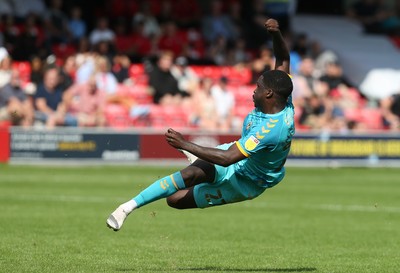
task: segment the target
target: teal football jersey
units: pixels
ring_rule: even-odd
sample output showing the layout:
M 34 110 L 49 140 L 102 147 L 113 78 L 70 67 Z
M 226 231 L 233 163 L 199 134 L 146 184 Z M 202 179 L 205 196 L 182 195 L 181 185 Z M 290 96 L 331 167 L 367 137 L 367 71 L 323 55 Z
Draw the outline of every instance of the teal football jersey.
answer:
M 290 96 L 284 109 L 278 113 L 274 114 L 264 114 L 256 108 L 247 115 L 243 124 L 241 138 L 236 143 L 237 147 L 247 158 L 235 164 L 235 170 L 238 174 L 249 178 L 255 182 L 260 186 L 265 187 L 272 187 L 282 180 L 285 174 L 285 170 L 284 166 L 290 149 L 292 138 L 295 132 L 294 119 L 294 108 Z

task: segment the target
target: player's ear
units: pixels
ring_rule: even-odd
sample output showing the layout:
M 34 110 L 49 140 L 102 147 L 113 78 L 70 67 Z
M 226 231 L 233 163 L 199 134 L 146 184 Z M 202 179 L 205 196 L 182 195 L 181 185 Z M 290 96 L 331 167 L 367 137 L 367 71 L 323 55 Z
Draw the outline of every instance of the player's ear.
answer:
M 274 92 L 273 93 L 272 89 L 266 89 L 265 92 L 265 97 L 267 98 L 271 98 L 272 97 Z

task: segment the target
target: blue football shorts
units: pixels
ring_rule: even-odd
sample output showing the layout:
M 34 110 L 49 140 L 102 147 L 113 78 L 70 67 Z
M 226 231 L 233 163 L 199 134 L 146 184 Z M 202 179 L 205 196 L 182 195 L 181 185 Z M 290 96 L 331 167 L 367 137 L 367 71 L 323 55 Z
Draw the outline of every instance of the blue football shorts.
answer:
M 265 191 L 266 188 L 258 186 L 258 185 L 248 178 L 242 176 L 235 173 L 235 168 L 233 164 L 227 167 L 215 165 L 216 171 L 215 178 L 213 183 L 204 183 L 194 186 L 194 198 L 198 208 L 203 208 L 231 203 L 239 202 L 252 199 L 258 196 Z M 228 149 L 231 143 L 218 146 L 217 148 L 224 149 Z

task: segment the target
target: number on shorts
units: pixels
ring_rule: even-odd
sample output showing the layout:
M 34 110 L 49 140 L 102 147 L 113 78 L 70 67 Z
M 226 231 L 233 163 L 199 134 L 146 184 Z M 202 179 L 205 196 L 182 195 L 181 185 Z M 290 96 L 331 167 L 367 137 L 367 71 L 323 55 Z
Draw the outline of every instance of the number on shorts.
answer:
M 222 194 L 220 190 L 217 190 L 217 195 L 209 194 L 205 194 L 205 197 L 208 203 L 210 204 L 214 204 L 216 203 L 211 201 L 213 200 L 219 200 L 222 204 L 226 204 L 226 201 L 223 199 Z

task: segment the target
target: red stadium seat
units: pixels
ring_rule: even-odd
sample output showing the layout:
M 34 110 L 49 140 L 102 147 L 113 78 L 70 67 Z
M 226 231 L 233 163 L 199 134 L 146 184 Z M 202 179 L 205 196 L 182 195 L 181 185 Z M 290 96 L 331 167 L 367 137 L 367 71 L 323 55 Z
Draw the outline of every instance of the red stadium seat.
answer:
M 129 75 L 132 80 L 137 84 L 148 84 L 148 76 L 145 71 L 143 64 L 132 64 L 130 67 L 129 71 Z
M 18 62 L 16 61 L 12 63 L 13 69 L 19 70 L 21 81 L 24 83 L 26 83 L 30 81 L 31 67 L 29 62 L 25 61 Z
M 362 110 L 362 115 L 363 121 L 368 129 L 375 130 L 382 130 L 384 129 L 383 124 L 383 120 L 381 110 L 378 108 L 366 108 Z
M 105 108 L 105 116 L 107 125 L 113 128 L 126 128 L 130 126 L 129 114 L 127 109 L 125 107 L 115 104 L 108 104 Z

